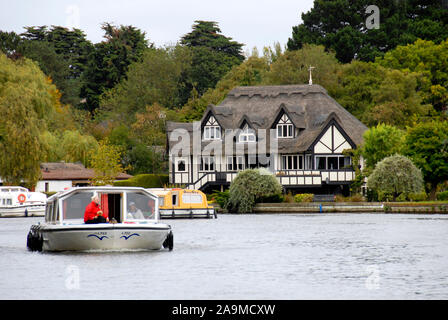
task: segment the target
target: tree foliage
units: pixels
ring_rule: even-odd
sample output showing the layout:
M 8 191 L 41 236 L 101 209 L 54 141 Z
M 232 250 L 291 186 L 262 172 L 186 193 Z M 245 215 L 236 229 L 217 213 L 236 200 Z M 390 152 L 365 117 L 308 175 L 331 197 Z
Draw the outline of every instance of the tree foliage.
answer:
M 376 165 L 372 173 L 369 177 L 367 183 L 367 187 L 381 194 L 391 195 L 394 201 L 395 199 L 402 194 L 406 195 L 410 193 L 417 193 L 423 191 L 423 179 L 421 171 L 413 163 L 409 158 L 401 155 L 393 155 L 395 156 L 386 157 Z
M 393 126 L 383 124 L 379 124 L 375 127 L 372 127 L 364 133 L 364 142 L 361 148 L 362 150 L 362 155 L 365 159 L 367 168 L 373 169 L 378 162 L 389 156 L 396 154 L 400 154 L 402 151 L 404 146 L 405 132 Z
M 192 51 L 192 67 L 187 75 L 186 73 L 184 82 L 192 84 L 187 89 L 189 93 L 193 88 L 201 95 L 209 88 L 214 88 L 217 83 L 232 67 L 241 63 L 245 59 L 242 53 L 242 49 L 243 44 L 234 41 L 229 37 L 222 35 L 217 23 L 212 21 L 203 21 L 197 20 L 192 27 L 192 31 L 181 38 L 180 44 L 189 47 Z
M 148 42 L 145 38 L 145 33 L 138 29 L 132 26 L 122 26 L 118 27 L 108 23 L 103 23 L 102 28 L 105 33 L 105 40 L 94 45 L 94 49 L 88 58 L 87 69 L 84 75 L 84 83 L 81 89 L 81 96 L 86 98 L 87 110 L 92 111 L 98 108 L 100 96 L 106 90 L 112 88 L 124 78 L 130 64 L 140 60 L 145 49 L 148 48 Z
M 191 54 L 188 48 L 177 46 L 176 47 L 158 48 L 153 48 L 145 50 L 143 54 L 142 60 L 131 64 L 125 78 L 120 81 L 114 88 L 105 92 L 101 98 L 101 106 L 99 110 L 100 117 L 113 118 L 118 118 L 119 121 L 134 122 L 136 113 L 145 111 L 146 106 L 157 103 L 166 108 L 172 109 L 179 108 L 181 102 L 179 99 L 180 93 L 185 85 L 181 81 L 181 77 L 191 67 Z
M 111 145 L 107 140 L 103 140 L 99 142 L 98 150 L 90 150 L 89 156 L 90 160 L 90 167 L 94 169 L 95 174 L 91 181 L 93 185 L 112 185 L 118 174 L 125 170 L 121 163 L 121 157 L 123 150 L 119 146 Z
M 0 155 L 0 175 L 6 184 L 19 184 L 24 183 L 29 186 L 34 186 L 40 176 L 40 163 L 46 155 L 46 150 L 42 135 L 46 127 L 46 122 L 54 116 L 56 107 L 60 104 L 58 97 L 54 94 L 57 90 L 48 78 L 44 75 L 36 64 L 27 59 L 13 61 L 0 53 L 0 112 L 2 116 L 0 120 Z
M 434 41 L 438 43 L 448 38 L 448 11 L 439 0 L 426 1 L 422 2 L 417 0 L 402 1 L 370 0 L 316 0 L 310 11 L 301 15 L 303 23 L 293 27 L 292 36 L 288 41 L 288 50 L 296 50 L 302 48 L 305 43 L 324 45 L 326 49 L 334 50 L 339 61 L 347 63 L 355 58 L 364 61 L 373 61 L 375 57 L 380 56 L 399 45 L 405 45 L 413 42 L 420 38 Z M 376 5 L 380 11 L 379 29 L 367 28 L 366 20 L 372 13 L 365 10 L 371 5 Z
M 399 46 L 388 52 L 383 57 L 376 60 L 379 64 L 386 67 L 404 71 L 409 71 L 417 73 L 422 75 L 418 79 L 418 90 L 425 102 L 432 104 L 437 111 L 446 110 L 448 102 L 448 39 L 436 45 L 433 41 L 419 39 L 413 43 L 403 46 Z
M 435 200 L 436 193 L 438 184 L 448 180 L 448 121 L 441 121 L 433 120 L 428 122 L 422 122 L 408 128 L 406 138 L 406 143 L 405 154 L 411 158 L 414 162 L 422 171 L 425 180 L 430 186 L 430 196 L 432 200 Z

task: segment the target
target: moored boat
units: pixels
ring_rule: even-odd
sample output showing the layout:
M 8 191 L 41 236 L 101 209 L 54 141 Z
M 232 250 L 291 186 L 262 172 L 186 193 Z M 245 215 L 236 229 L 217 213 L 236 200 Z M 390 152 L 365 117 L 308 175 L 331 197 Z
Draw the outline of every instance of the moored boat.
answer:
M 0 217 L 18 217 L 45 216 L 45 206 L 47 198 L 46 194 L 39 192 L 31 192 L 26 188 L 18 186 L 0 186 Z
M 174 218 L 217 218 L 216 212 L 213 206 L 209 205 L 205 194 L 199 190 L 193 190 L 177 188 L 151 188 L 146 190 L 148 190 L 158 196 L 159 200 L 159 205 L 160 217 L 165 219 Z
M 173 234 L 170 225 L 159 222 L 158 197 L 143 188 L 131 187 L 80 187 L 61 192 L 50 197 L 47 202 L 45 217 L 45 222 L 36 224 L 31 227 L 27 240 L 27 246 L 31 251 L 112 250 L 130 249 L 157 250 L 164 248 L 172 250 L 173 246 Z M 99 199 L 99 205 L 105 218 L 110 222 L 104 223 L 88 224 L 84 222 L 84 215 L 85 209 L 96 195 Z

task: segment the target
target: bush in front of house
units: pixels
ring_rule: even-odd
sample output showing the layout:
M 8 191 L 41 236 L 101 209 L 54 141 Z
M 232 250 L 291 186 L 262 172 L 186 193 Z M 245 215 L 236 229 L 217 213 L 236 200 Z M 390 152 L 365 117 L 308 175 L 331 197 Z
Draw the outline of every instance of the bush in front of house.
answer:
M 437 198 L 437 200 L 442 201 L 447 201 L 448 199 L 448 189 L 447 191 L 439 192 L 436 194 Z
M 379 200 L 384 202 L 384 199 L 396 201 L 399 196 L 403 194 L 400 199 L 411 193 L 418 193 L 423 191 L 423 179 L 421 171 L 413 163 L 409 158 L 401 155 L 393 155 L 395 156 L 386 157 L 376 165 L 372 173 L 368 178 L 367 187 L 378 192 Z
M 305 193 L 303 194 L 296 194 L 294 197 L 294 201 L 299 203 L 304 202 L 312 202 L 313 200 L 314 195 L 313 194 Z
M 220 191 L 216 191 L 210 195 L 210 199 L 214 202 L 218 204 L 223 209 L 227 207 L 227 204 L 229 200 L 230 195 L 230 191 L 228 190 L 226 190 L 222 192 Z
M 424 201 L 428 199 L 426 192 L 422 191 L 424 192 L 414 193 L 409 193 L 408 195 L 408 199 L 411 201 L 417 202 L 418 201 Z
M 257 202 L 266 197 L 272 197 L 270 196 L 280 195 L 282 191 L 282 187 L 274 175 L 266 169 L 261 168 L 257 169 L 247 169 L 243 171 L 240 171 L 232 182 L 229 189 L 229 200 L 227 204 L 227 210 L 240 213 L 249 213 L 253 211 L 253 208 Z
M 159 188 L 163 187 L 168 184 L 169 179 L 167 174 L 138 174 L 127 180 L 115 181 L 113 186 L 128 186 L 148 188 Z

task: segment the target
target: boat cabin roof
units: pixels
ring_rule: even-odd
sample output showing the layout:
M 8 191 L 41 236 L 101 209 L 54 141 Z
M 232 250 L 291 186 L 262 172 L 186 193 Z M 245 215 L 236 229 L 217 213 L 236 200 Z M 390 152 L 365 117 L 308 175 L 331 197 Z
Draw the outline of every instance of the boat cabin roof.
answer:
M 29 192 L 29 190 L 23 187 L 17 186 L 0 186 L 0 192 Z

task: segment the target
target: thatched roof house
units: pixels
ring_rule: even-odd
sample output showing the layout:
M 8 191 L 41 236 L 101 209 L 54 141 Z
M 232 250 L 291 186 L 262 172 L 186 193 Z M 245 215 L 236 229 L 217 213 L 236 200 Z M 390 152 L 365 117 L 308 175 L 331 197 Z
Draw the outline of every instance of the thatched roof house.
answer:
M 195 137 L 202 137 L 200 150 L 204 150 L 209 144 L 225 144 L 226 129 L 243 130 L 248 128 L 255 133 L 255 137 L 244 137 L 243 141 L 234 138 L 235 145 L 239 142 L 250 142 L 264 143 L 270 149 L 273 140 L 276 144 L 277 163 L 282 164 L 281 155 L 295 154 L 300 157 L 308 155 L 312 157 L 311 164 L 308 168 L 300 164 L 290 166 L 286 165 L 286 170 L 280 165 L 273 166 L 275 171 L 298 170 L 317 170 L 316 157 L 320 154 L 336 154 L 341 157 L 341 148 L 356 148 L 363 140 L 363 134 L 367 127 L 345 109 L 329 95 L 325 89 L 319 85 L 286 85 L 282 86 L 264 86 L 238 87 L 230 91 L 224 100 L 218 105 L 209 105 L 199 123 L 183 123 L 167 122 L 168 148 L 170 152 L 178 146 L 178 140 L 170 138 L 172 133 L 181 131 L 190 133 L 190 150 L 193 151 L 194 139 L 194 128 L 202 130 Z M 177 182 L 175 178 L 176 169 L 174 164 L 172 172 L 173 182 Z M 245 146 L 245 153 L 251 153 L 248 143 Z M 215 165 L 213 171 L 220 171 L 221 166 Z M 209 140 L 207 125 L 213 137 Z M 194 159 L 190 159 L 193 165 L 189 167 L 194 171 Z M 172 154 L 169 160 L 176 161 Z M 194 176 L 189 183 L 196 181 Z M 266 134 L 257 134 L 263 130 Z M 214 159 L 215 163 L 219 163 L 218 159 Z M 327 162 L 325 170 L 329 169 Z M 196 156 L 195 152 L 189 155 Z

